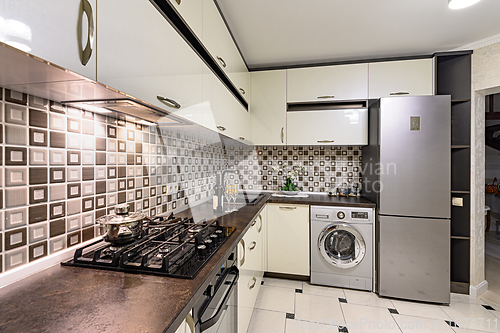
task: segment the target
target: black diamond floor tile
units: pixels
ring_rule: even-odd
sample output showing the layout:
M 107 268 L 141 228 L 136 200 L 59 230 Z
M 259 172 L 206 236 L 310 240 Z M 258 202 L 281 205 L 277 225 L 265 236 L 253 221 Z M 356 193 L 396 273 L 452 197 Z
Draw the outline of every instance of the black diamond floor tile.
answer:
M 459 326 L 453 321 L 449 321 L 445 320 L 445 321 L 450 327 L 454 327 L 459 328 Z
M 295 319 L 295 315 L 292 313 L 286 313 L 286 318 L 289 319 Z
M 344 298 L 338 298 L 339 302 L 343 303 L 347 303 L 347 300 Z
M 399 314 L 399 312 L 395 309 L 388 308 L 389 312 L 392 314 Z

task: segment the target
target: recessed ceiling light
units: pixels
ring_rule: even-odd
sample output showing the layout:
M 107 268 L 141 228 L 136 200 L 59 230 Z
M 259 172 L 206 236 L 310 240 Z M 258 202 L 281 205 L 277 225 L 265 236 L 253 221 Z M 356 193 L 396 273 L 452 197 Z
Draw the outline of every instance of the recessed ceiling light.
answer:
M 454 9 L 460 9 L 465 8 L 471 6 L 480 1 L 481 0 L 448 0 L 449 2 L 449 8 Z

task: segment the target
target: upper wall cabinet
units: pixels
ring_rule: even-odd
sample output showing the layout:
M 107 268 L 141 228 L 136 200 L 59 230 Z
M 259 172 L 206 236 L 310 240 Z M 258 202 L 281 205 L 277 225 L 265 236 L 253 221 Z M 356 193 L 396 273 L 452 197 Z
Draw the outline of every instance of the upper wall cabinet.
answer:
M 420 59 L 415 60 L 394 61 L 371 63 L 369 65 L 369 99 L 393 95 L 433 95 L 433 59 Z
M 203 113 L 203 125 L 208 128 L 237 140 L 248 140 L 248 123 L 249 113 L 230 92 L 223 84 L 218 77 L 210 73 L 203 76 L 203 96 L 204 100 Z
M 368 64 L 354 64 L 352 65 L 344 65 L 304 68 L 287 70 L 287 102 L 312 102 L 342 100 L 363 99 L 368 99 Z
M 184 20 L 199 39 L 201 40 L 203 35 L 203 0 L 168 0 L 177 11 Z
M 203 35 L 202 42 L 206 48 L 218 64 L 220 68 L 224 71 L 246 101 L 249 102 L 249 74 L 245 64 L 241 57 L 239 52 L 214 1 L 212 0 L 207 0 L 203 2 Z
M 96 31 L 96 0 L 31 0 L 29 1 L 4 1 L 0 7 L 0 41 L 60 66 L 92 79 L 96 78 L 96 53 L 94 36 Z
M 365 107 L 358 109 L 321 110 L 311 111 L 301 111 L 287 112 L 287 145 L 366 145 L 368 142 L 368 111 Z
M 276 70 L 274 71 L 251 72 L 251 87 L 252 91 L 250 107 L 251 131 L 251 140 L 254 145 L 281 145 L 286 144 L 286 70 Z
M 97 80 L 103 83 L 168 111 L 176 113 L 197 123 L 202 123 L 203 105 L 203 76 L 204 64 L 199 57 L 154 6 L 148 1 L 120 0 L 120 14 L 116 16 L 116 3 L 112 1 L 98 1 L 98 23 L 99 27 L 98 42 L 99 51 Z

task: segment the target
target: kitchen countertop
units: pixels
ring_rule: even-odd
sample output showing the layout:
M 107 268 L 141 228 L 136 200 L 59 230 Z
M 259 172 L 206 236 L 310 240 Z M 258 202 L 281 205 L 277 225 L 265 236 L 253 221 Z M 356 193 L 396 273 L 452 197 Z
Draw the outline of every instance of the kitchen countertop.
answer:
M 255 206 L 247 205 L 233 213 L 218 218 L 222 225 L 233 226 L 238 228 L 192 280 L 181 279 L 150 275 L 128 273 L 55 265 L 5 287 L 0 290 L 0 332 L 63 332 L 67 331 L 84 332 L 174 332 L 206 288 L 211 280 L 244 234 L 250 223 L 266 203 L 281 203 L 367 207 L 374 208 L 375 204 L 363 198 L 332 198 L 325 195 L 310 194 L 308 198 L 294 198 L 274 197 L 269 194 Z M 209 220 L 215 218 L 210 201 L 176 214 L 176 216 L 186 216 L 203 217 Z

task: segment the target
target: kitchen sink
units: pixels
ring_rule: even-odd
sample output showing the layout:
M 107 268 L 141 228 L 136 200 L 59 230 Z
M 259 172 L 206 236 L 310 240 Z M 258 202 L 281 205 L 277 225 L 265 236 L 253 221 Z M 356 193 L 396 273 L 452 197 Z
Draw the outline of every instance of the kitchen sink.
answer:
M 261 193 L 247 193 L 246 191 L 242 191 L 244 192 L 239 193 L 237 199 L 236 198 L 236 203 L 241 204 L 251 205 L 255 205 L 257 204 L 264 198 L 265 194 Z

